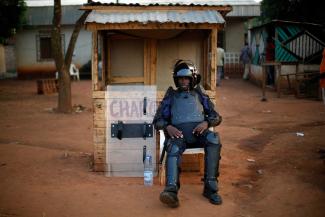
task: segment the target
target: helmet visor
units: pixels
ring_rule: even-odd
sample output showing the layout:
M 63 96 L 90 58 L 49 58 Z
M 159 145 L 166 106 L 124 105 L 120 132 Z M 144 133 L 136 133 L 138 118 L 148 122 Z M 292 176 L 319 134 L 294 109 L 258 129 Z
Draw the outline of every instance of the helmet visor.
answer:
M 178 71 L 177 72 L 175 76 L 176 77 L 192 77 L 192 71 L 189 69 L 182 69 Z

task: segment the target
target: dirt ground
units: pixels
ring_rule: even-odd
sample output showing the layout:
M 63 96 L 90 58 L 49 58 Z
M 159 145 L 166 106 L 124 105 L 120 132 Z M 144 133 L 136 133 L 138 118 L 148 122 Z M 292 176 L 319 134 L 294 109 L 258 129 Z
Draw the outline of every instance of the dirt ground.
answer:
M 162 189 L 156 178 L 154 187 L 144 187 L 142 178 L 109 178 L 91 171 L 89 156 L 92 152 L 92 126 L 91 81 L 72 82 L 73 103 L 87 107 L 83 112 L 71 114 L 58 114 L 52 111 L 57 102 L 57 95 L 36 95 L 36 81 L 0 80 L 0 217 L 24 216 L 29 217 L 123 217 L 136 216 L 147 217 L 151 216 L 204 217 L 212 216 L 225 217 L 279 217 L 283 216 L 306 217 L 325 217 L 325 165 L 318 152 L 320 148 L 325 148 L 324 134 L 325 130 L 325 105 L 319 101 L 299 99 L 289 95 L 278 98 L 272 89 L 267 92 L 268 102 L 261 102 L 261 90 L 248 82 L 234 79 L 224 80 L 218 91 L 217 107 L 224 120 L 218 128 L 223 144 L 221 165 L 220 190 L 224 203 L 220 206 L 211 205 L 201 194 L 202 185 L 198 174 L 183 174 L 182 185 L 179 195 L 181 206 L 176 209 L 170 209 L 161 204 L 158 198 Z M 303 137 L 296 134 L 303 133 Z

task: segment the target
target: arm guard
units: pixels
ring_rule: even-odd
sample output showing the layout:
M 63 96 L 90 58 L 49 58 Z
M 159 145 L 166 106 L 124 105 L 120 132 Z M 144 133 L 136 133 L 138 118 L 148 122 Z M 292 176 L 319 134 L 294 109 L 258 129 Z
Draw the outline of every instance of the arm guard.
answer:
M 165 94 L 165 95 L 157 110 L 152 123 L 155 127 L 155 129 L 159 130 L 164 129 L 170 124 L 170 107 L 172 96 L 174 92 L 173 88 L 171 87 L 169 87 Z
M 199 85 L 194 89 L 198 92 L 201 99 L 201 102 L 203 106 L 205 115 L 205 122 L 206 120 L 208 122 L 208 126 L 211 127 L 218 126 L 222 122 L 222 118 L 219 114 L 214 108 L 214 105 L 207 94 L 205 92 L 203 88 Z

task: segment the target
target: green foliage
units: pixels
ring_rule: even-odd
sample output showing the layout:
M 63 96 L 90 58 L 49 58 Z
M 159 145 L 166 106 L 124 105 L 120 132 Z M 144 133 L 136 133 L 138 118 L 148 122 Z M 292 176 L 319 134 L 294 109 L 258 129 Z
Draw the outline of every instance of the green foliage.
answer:
M 1 25 L 0 32 L 0 43 L 5 43 L 7 38 L 8 39 L 16 33 L 16 29 L 20 28 L 23 23 L 24 25 L 25 21 L 25 16 L 27 7 L 25 1 L 23 0 L 1 0 L 0 3 L 0 27 Z
M 325 12 L 324 7 L 320 6 L 320 1 L 316 0 L 263 0 L 261 3 L 261 12 L 262 10 L 261 18 L 263 22 L 267 22 L 275 19 L 282 20 L 302 22 L 308 22 L 312 23 L 325 24 Z

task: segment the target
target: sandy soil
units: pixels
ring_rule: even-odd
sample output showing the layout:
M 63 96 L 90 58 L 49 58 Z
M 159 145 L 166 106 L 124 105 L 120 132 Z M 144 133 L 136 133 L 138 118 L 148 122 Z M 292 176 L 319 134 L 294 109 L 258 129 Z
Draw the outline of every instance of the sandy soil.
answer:
M 268 102 L 260 102 L 261 92 L 255 85 L 239 80 L 225 80 L 218 90 L 218 109 L 224 118 L 224 123 L 218 128 L 223 142 L 220 183 L 220 192 L 225 202 L 220 206 L 211 205 L 201 194 L 202 188 L 198 174 L 184 174 L 180 194 L 181 207 L 174 209 L 167 208 L 159 202 L 158 197 L 162 187 L 157 184 L 150 188 L 143 186 L 142 178 L 107 178 L 103 174 L 91 172 L 92 134 L 91 81 L 73 82 L 73 104 L 79 104 L 86 107 L 85 111 L 69 115 L 52 112 L 57 102 L 57 95 L 36 95 L 36 81 L 0 80 L 0 217 L 24 216 L 29 217 L 99 217 L 103 216 L 118 217 L 140 216 L 145 217 L 169 216 L 192 217 L 202 216 L 235 217 L 304 216 L 321 217 L 325 216 L 325 165 L 318 152 L 319 148 L 325 148 L 324 134 L 325 130 L 325 106 L 319 101 L 300 99 L 287 95 L 277 99 L 275 92 L 271 90 L 267 91 Z M 296 132 L 302 132 L 305 136 L 297 136 Z

